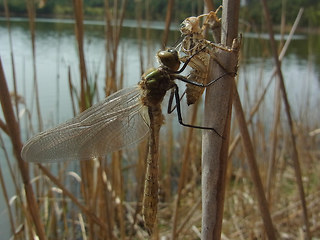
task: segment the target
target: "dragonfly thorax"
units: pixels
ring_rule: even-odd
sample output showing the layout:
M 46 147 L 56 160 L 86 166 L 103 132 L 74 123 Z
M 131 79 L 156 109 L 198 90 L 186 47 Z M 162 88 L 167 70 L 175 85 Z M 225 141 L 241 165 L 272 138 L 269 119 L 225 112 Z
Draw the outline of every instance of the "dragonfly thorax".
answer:
M 143 73 L 142 78 L 139 84 L 140 86 L 143 91 L 142 96 L 141 98 L 144 105 L 149 106 L 159 106 L 163 100 L 164 97 L 167 91 L 172 88 L 175 84 L 173 80 L 174 80 L 171 76 L 167 71 L 161 68 L 156 68 L 158 69 L 151 69 L 144 74 Z

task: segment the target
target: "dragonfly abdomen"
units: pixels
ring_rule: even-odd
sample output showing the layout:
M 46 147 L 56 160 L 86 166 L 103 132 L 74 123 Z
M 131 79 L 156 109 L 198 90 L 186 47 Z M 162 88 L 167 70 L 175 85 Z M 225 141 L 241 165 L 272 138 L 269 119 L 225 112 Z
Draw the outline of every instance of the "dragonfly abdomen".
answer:
M 160 105 L 153 107 L 148 107 L 148 111 L 150 120 L 150 127 L 149 146 L 147 162 L 145 179 L 144 194 L 142 208 L 142 213 L 146 228 L 151 235 L 156 221 L 158 201 L 158 172 L 159 150 L 159 136 L 160 128 L 162 124 L 163 120 L 163 116 L 161 110 L 161 106 Z

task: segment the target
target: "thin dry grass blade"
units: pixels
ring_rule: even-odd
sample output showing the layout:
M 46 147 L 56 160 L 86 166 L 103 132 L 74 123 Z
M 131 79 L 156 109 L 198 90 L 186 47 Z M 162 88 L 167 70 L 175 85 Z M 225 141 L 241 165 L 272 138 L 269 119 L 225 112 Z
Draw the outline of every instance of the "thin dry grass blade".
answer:
M 201 199 L 199 198 L 198 200 L 188 212 L 184 218 L 177 231 L 177 235 L 179 235 L 183 230 L 187 228 L 187 225 L 190 220 L 192 217 L 196 212 L 199 207 L 199 206 L 201 203 Z
M 18 196 L 20 200 L 21 198 L 21 196 L 18 184 L 14 171 L 14 167 L 13 167 L 11 162 L 9 158 L 9 155 L 6 148 L 5 147 L 4 142 L 1 135 L 0 136 L 1 148 L 2 148 L 4 153 L 7 165 L 7 167 L 9 171 L 11 179 L 15 188 L 16 193 Z M 8 135 L 9 137 L 9 134 Z
M 141 27 L 142 17 L 142 4 L 143 3 L 139 2 L 135 4 L 135 12 L 137 24 L 136 31 L 137 36 L 138 40 L 139 55 L 140 65 L 140 74 L 141 76 L 144 72 L 144 58 L 142 50 L 142 31 Z
M 15 96 L 18 96 L 17 90 L 16 77 L 15 63 L 14 58 L 13 49 L 13 45 L 11 32 L 10 15 L 9 9 L 8 5 L 7 0 L 4 0 L 3 5 L 4 3 L 5 14 L 7 21 L 7 26 L 9 39 L 10 53 L 11 57 L 12 75 L 13 80 L 14 92 Z M 16 115 L 18 123 L 19 125 L 19 107 L 17 98 L 15 98 L 15 105 Z
M 37 114 L 38 122 L 38 128 L 39 132 L 42 131 L 43 127 L 40 105 L 39 94 L 37 77 L 36 60 L 36 55 L 35 36 L 35 19 L 34 0 L 27 0 L 27 7 L 29 20 L 29 24 L 31 36 L 32 50 L 33 69 L 34 81 L 34 94 L 36 105 Z
M 84 39 L 83 18 L 83 8 L 82 1 L 78 0 L 73 0 L 74 13 L 75 21 L 76 19 L 75 26 L 75 30 L 78 49 L 79 59 L 79 65 L 81 81 L 80 107 L 80 111 L 82 112 L 83 111 L 87 108 L 86 103 L 86 98 L 85 96 L 87 92 L 88 81 L 87 76 L 86 66 L 84 52 Z
M 72 80 L 70 66 L 68 66 L 68 80 L 69 92 L 71 100 L 72 106 L 73 116 L 77 115 L 76 114 L 76 110 L 74 100 L 73 89 Z
M 50 171 L 40 164 L 37 165 L 42 172 L 56 185 L 62 190 L 64 194 L 70 198 L 75 205 L 77 205 L 86 216 L 90 218 L 103 229 L 107 229 L 106 225 L 93 213 L 85 206 L 82 204 L 80 202 L 72 193 L 67 190 L 57 178 L 50 173 Z
M 115 196 L 114 200 L 116 204 L 116 211 L 117 217 L 120 227 L 120 233 L 121 239 L 125 239 L 125 234 L 124 211 L 123 198 L 124 194 L 123 189 L 123 177 L 122 173 L 121 156 L 122 156 L 121 151 L 120 151 L 113 154 L 112 163 L 113 175 L 113 179 L 112 183 L 115 194 Z
M 280 87 L 282 94 L 283 99 L 289 127 L 290 129 L 290 135 L 292 143 L 292 150 L 293 148 L 292 158 L 294 166 L 296 179 L 299 191 L 300 198 L 303 210 L 303 222 L 304 220 L 306 238 L 311 239 L 309 222 L 306 204 L 304 189 L 302 181 L 302 177 L 300 163 L 297 148 L 296 140 L 294 135 L 294 131 L 293 120 L 291 114 L 291 108 L 288 99 L 284 82 L 284 78 L 282 74 L 281 68 L 281 64 L 279 60 L 275 42 L 273 29 L 269 11 L 266 0 L 262 0 L 263 7 L 264 11 L 264 15 L 266 22 L 269 34 L 270 42 L 273 53 L 274 60 L 275 62 L 280 83 Z
M 272 184 L 272 180 L 274 176 L 274 168 L 276 160 L 276 148 L 278 141 L 278 127 L 280 123 L 281 100 L 280 91 L 280 87 L 279 82 L 278 80 L 275 86 L 274 117 L 272 129 L 271 142 L 270 146 L 271 146 L 269 157 L 267 174 L 266 183 L 266 193 L 270 209 L 271 209 L 271 203 L 272 205 L 271 196 Z M 279 50 L 283 46 L 285 26 L 286 1 L 282 0 L 281 19 L 281 38 L 279 46 Z
M 9 199 L 7 189 L 5 183 L 5 181 L 3 177 L 2 171 L 2 167 L 0 164 L 0 182 L 5 203 L 7 208 L 7 213 L 8 211 L 10 225 L 12 234 L 16 233 L 15 232 L 15 226 L 13 214 L 11 210 L 10 204 L 9 203 Z M 3 143 L 2 141 L 2 137 L 0 136 L 1 141 L 1 145 Z
M 172 188 L 173 182 L 172 169 L 174 164 L 173 159 L 174 140 L 173 131 L 173 123 L 172 119 L 168 119 L 169 116 L 167 116 L 166 121 L 166 129 L 165 140 L 163 140 L 164 146 L 159 148 L 165 149 L 163 150 L 165 151 L 161 151 L 163 157 L 162 158 L 166 160 L 164 161 L 160 161 L 160 165 L 163 170 L 164 170 L 160 177 L 161 181 L 161 187 L 159 188 L 163 189 L 164 193 L 164 201 L 169 202 L 167 201 L 172 201 Z
M 266 183 L 266 192 L 269 204 L 271 203 L 270 199 L 271 195 L 272 185 L 272 181 L 274 174 L 274 169 L 276 158 L 276 148 L 278 140 L 278 128 L 280 121 L 281 100 L 280 91 L 279 81 L 278 81 L 275 87 L 275 97 L 274 110 L 275 108 L 274 114 L 274 118 L 272 130 L 271 144 L 269 145 L 271 146 L 269 159 L 268 163 L 268 167 Z
M 112 9 L 109 5 L 109 1 L 105 0 L 105 19 L 106 25 L 105 29 L 106 51 L 106 77 L 105 81 L 106 89 L 105 87 L 106 96 L 110 95 L 111 93 L 116 91 L 118 87 L 117 86 L 117 81 L 122 82 L 122 80 L 118 79 L 117 72 L 118 50 L 119 49 L 120 35 L 122 27 L 125 14 L 125 9 L 127 2 L 126 0 L 123 0 L 121 5 L 120 12 L 120 16 L 118 16 L 118 8 L 116 0 Z
M 81 214 L 79 212 L 78 216 L 81 229 L 82 234 L 82 238 L 83 240 L 87 240 L 86 230 L 85 223 Z

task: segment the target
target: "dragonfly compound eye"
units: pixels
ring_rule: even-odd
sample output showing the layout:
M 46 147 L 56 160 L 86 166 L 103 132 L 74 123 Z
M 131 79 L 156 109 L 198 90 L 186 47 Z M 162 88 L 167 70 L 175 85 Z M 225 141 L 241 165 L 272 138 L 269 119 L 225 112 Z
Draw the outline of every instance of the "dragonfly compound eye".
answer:
M 159 51 L 157 55 L 158 59 L 162 65 L 174 71 L 176 71 L 178 70 L 180 65 L 180 61 L 179 58 L 178 53 L 175 49 L 171 48 L 168 49 L 164 51 Z

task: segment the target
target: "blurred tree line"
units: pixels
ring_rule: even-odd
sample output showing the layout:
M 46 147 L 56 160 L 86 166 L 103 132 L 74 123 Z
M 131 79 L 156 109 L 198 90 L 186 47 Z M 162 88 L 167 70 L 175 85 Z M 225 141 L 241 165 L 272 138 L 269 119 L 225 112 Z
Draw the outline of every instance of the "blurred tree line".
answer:
M 293 22 L 300 8 L 303 7 L 305 11 L 299 25 L 305 27 L 312 26 L 318 26 L 320 21 L 320 0 L 268 0 L 270 10 L 274 24 L 279 25 L 280 23 L 282 8 L 285 7 L 286 19 L 286 24 L 291 25 Z M 136 19 L 138 17 L 144 20 L 164 20 L 167 10 L 167 0 L 158 1 L 144 0 L 128 0 L 126 8 L 125 17 L 128 19 Z M 37 15 L 43 17 L 62 17 L 67 18 L 73 16 L 73 12 L 72 1 L 60 0 L 35 0 L 37 11 Z M 241 19 L 245 22 L 259 29 L 263 26 L 263 14 L 260 0 L 241 0 Z M 200 14 L 203 10 L 203 0 L 176 0 L 172 20 L 178 23 L 187 16 Z M 84 0 L 84 13 L 87 18 L 103 19 L 104 13 L 104 6 L 105 0 Z M 9 6 L 10 12 L 12 16 L 27 16 L 26 4 L 26 0 L 7 0 Z M 109 2 L 109 7 L 114 8 L 116 1 L 119 10 L 122 2 L 114 0 Z M 0 14 L 4 17 L 4 11 L 3 0 L 0 0 Z M 218 7 L 223 1 L 214 0 L 215 6 Z

